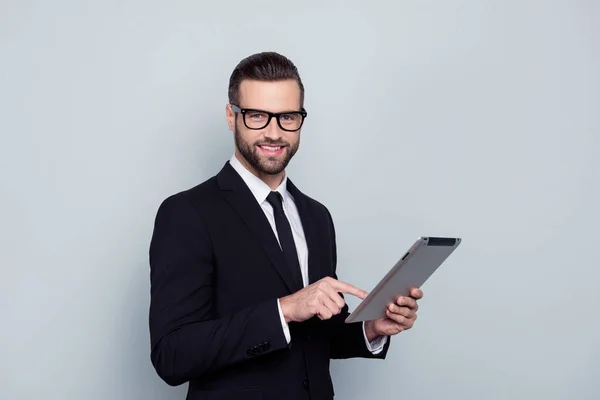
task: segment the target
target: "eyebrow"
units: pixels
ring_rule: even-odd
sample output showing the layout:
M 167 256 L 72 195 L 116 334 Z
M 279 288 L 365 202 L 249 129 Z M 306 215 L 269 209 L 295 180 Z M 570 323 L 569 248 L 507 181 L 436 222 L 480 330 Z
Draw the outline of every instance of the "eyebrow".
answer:
M 238 106 L 240 109 L 254 111 L 260 111 L 277 114 L 286 113 L 292 113 L 303 112 L 302 108 L 294 109 L 289 109 L 277 112 L 268 110 L 261 108 L 248 107 L 244 107 Z

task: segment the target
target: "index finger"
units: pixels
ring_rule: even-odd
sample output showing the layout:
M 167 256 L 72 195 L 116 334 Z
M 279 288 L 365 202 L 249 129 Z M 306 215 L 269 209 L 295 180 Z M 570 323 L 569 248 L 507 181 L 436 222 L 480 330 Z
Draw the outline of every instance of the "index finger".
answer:
M 331 285 L 336 291 L 344 293 L 353 295 L 361 299 L 366 298 L 368 294 L 367 292 L 352 285 L 338 280 L 332 279 L 330 283 Z

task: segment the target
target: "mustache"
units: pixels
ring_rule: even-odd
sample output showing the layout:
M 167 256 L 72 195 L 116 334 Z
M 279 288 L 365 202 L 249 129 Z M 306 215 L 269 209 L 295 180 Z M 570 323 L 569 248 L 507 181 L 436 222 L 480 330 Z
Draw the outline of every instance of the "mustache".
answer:
M 256 145 L 261 146 L 261 145 L 276 146 L 281 146 L 286 147 L 290 144 L 280 141 L 267 140 L 269 139 L 258 142 L 256 142 Z

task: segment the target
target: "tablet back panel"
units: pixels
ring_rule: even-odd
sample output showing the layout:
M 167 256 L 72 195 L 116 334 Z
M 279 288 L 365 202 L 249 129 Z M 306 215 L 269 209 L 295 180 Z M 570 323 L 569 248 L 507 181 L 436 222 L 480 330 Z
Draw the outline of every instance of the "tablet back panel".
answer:
M 456 248 L 461 242 L 461 238 L 420 237 L 408 251 L 369 294 L 346 320 L 347 323 L 370 320 L 386 317 L 385 310 L 388 304 L 395 301 L 398 296 L 408 296 L 410 288 L 420 288 L 425 282 Z

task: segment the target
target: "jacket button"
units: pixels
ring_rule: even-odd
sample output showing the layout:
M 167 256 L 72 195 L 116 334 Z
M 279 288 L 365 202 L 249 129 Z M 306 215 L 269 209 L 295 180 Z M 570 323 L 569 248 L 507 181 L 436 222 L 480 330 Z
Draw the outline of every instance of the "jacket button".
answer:
M 255 345 L 247 350 L 247 355 L 250 356 L 256 356 L 258 353 L 258 349 Z
M 308 379 L 305 379 L 303 382 L 303 387 L 308 390 L 309 388 L 309 383 Z

